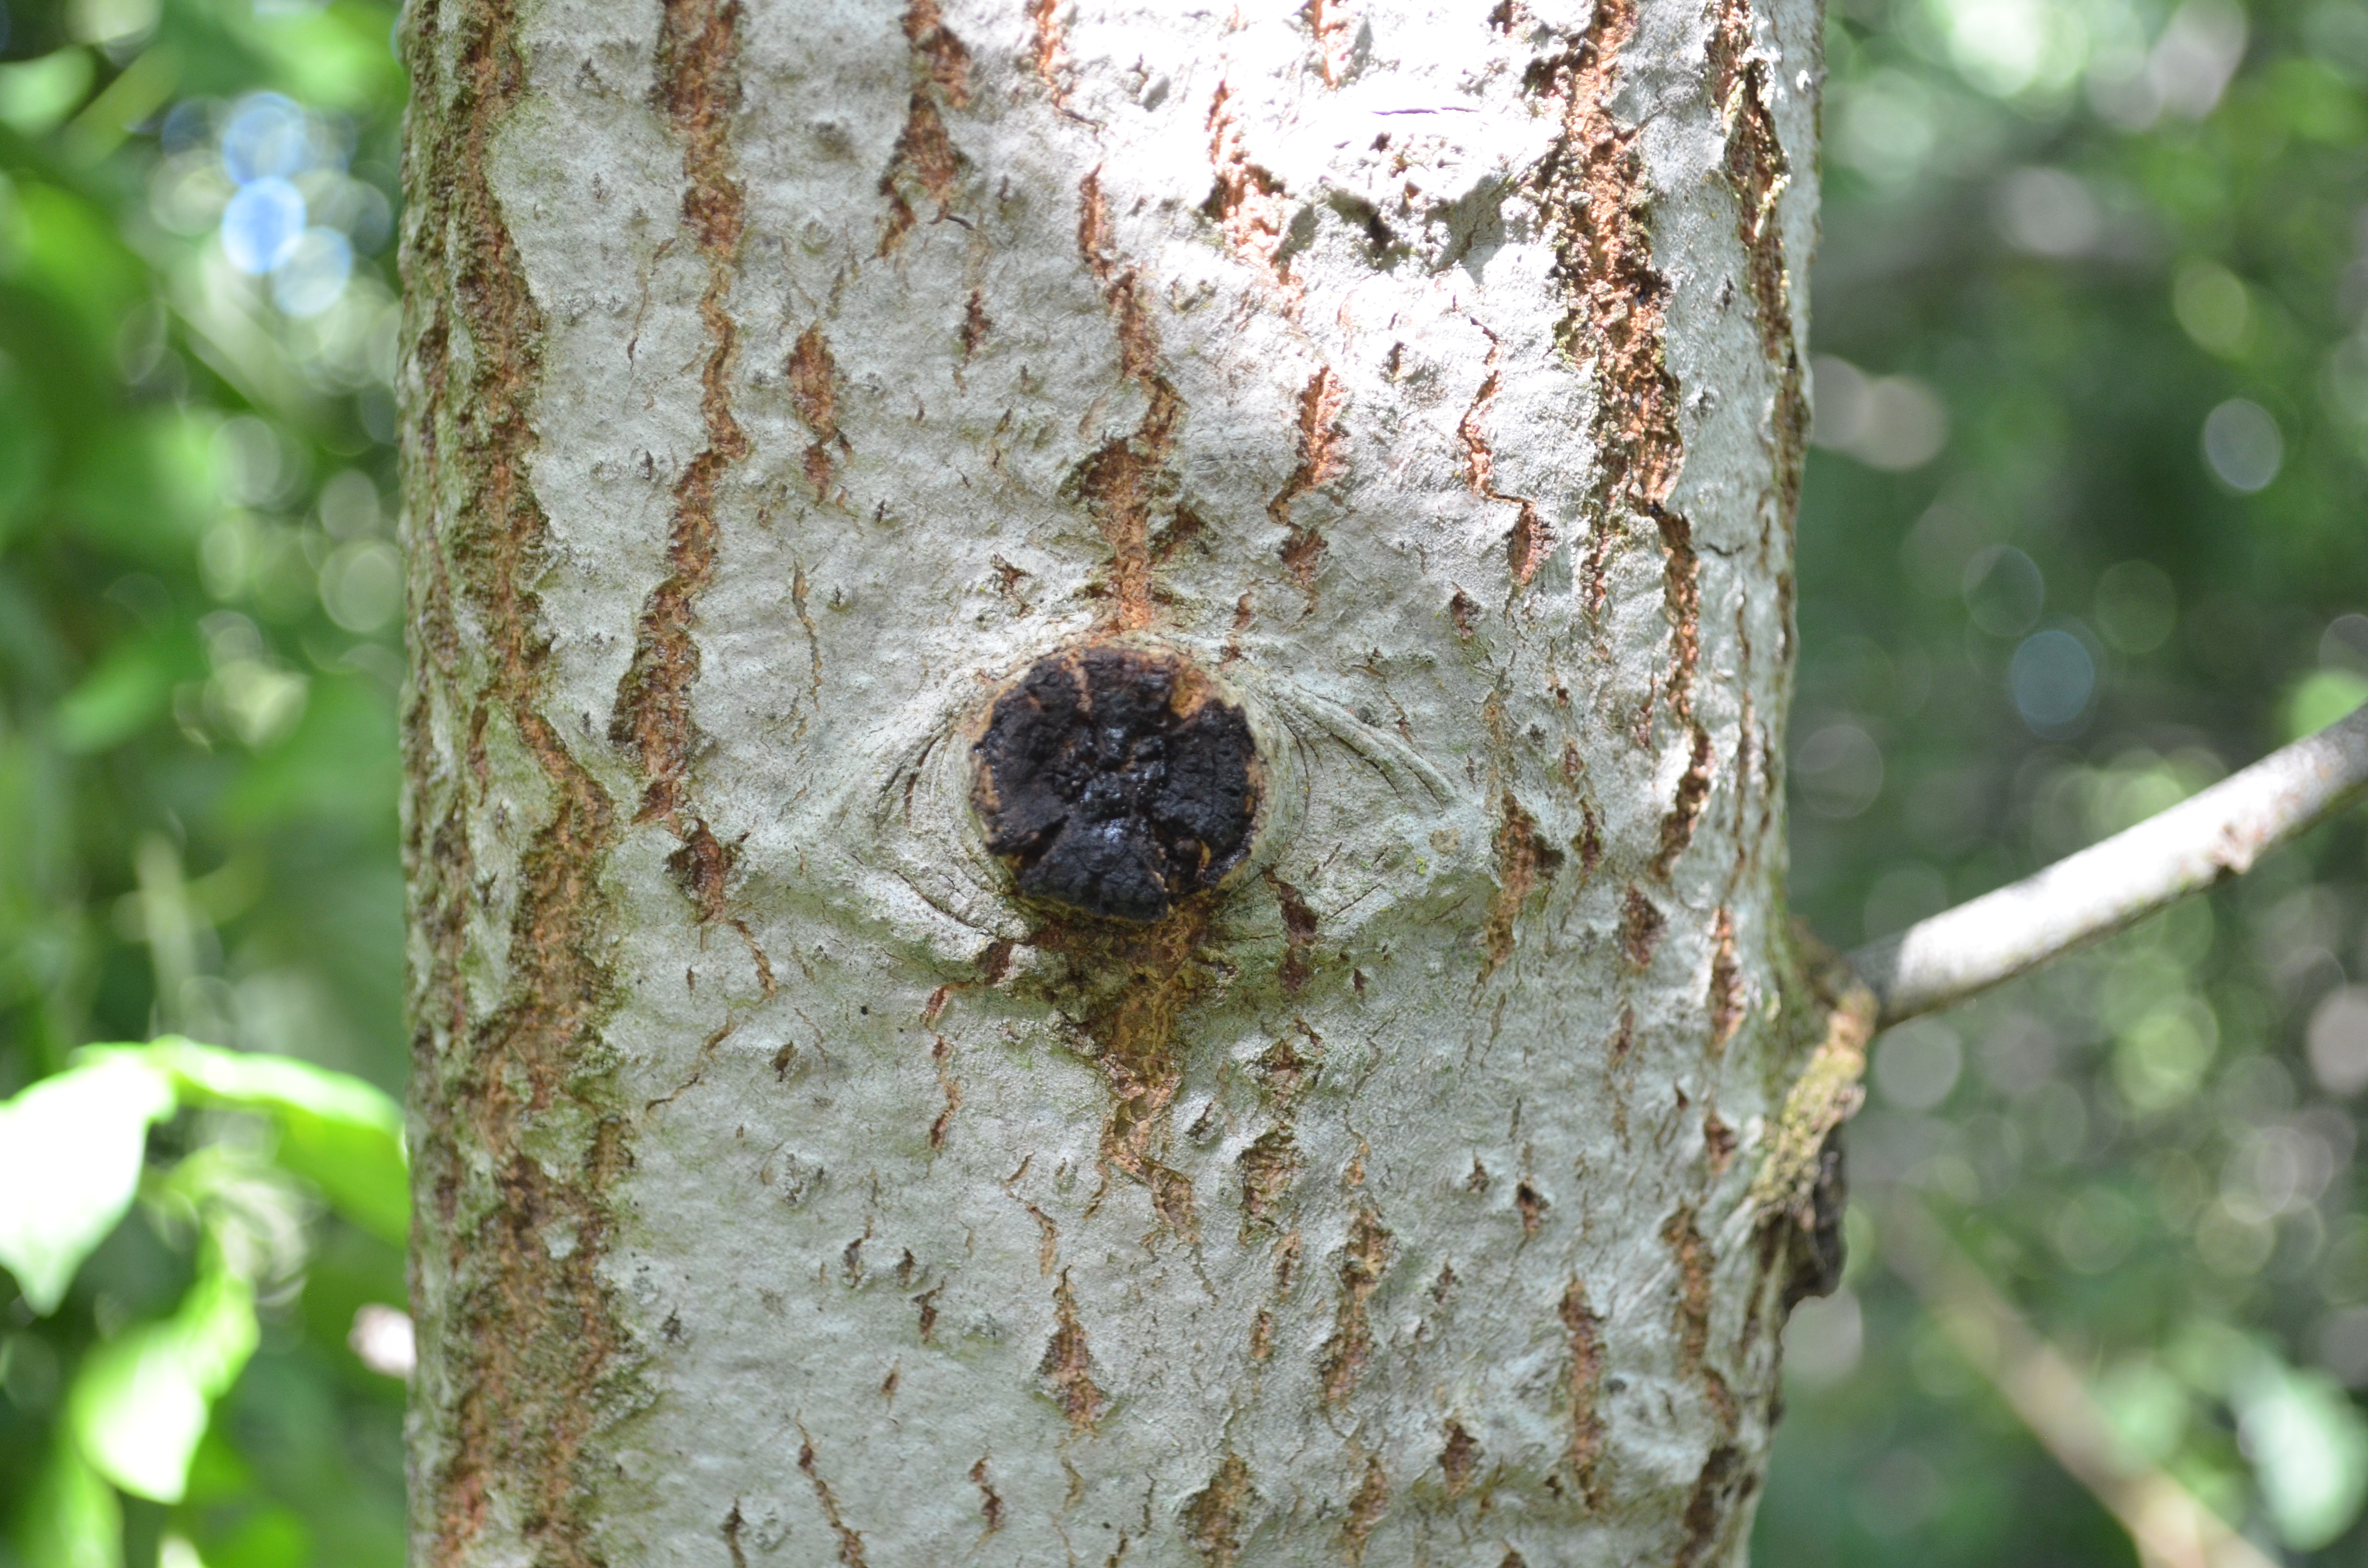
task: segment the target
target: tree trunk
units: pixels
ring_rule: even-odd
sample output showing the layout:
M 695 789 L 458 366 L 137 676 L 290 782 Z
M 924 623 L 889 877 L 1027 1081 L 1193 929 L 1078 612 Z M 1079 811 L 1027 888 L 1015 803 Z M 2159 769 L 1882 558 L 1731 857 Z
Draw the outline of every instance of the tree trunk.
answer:
M 405 713 L 416 1056 L 414 1551 L 417 1563 L 1718 1563 L 1741 1556 L 1775 1411 L 1782 1311 L 1829 1258 L 1804 1227 L 1820 1135 L 1854 1092 L 1851 1028 L 1802 1076 L 1824 1019 L 1793 960 L 1782 903 L 1793 514 L 1804 433 L 1803 274 L 1814 233 L 1818 8 L 1804 0 L 1187 7 L 1156 2 L 412 0 L 405 454 L 415 683 Z

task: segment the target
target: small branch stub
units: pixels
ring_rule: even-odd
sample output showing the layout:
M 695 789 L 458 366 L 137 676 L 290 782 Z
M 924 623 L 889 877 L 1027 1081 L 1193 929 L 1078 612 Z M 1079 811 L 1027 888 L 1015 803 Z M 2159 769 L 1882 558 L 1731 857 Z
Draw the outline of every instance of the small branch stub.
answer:
M 1244 709 L 1220 696 L 1210 676 L 1179 653 L 1129 642 L 1067 649 L 1043 657 L 995 699 L 976 743 L 973 805 L 985 831 L 986 848 L 1008 865 L 1019 893 L 1092 915 L 1147 925 L 1186 898 L 1219 884 L 1250 852 L 1260 801 L 1263 769 Z

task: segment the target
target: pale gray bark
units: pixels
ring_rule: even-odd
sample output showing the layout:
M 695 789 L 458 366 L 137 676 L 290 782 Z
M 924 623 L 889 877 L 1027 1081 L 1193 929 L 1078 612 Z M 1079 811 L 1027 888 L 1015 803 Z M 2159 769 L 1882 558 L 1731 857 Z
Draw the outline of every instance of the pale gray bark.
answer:
M 1793 1220 L 1751 1195 L 1806 1190 L 1782 1098 L 1823 1027 L 1782 926 L 1783 735 L 1819 18 L 1809 0 L 1189 7 L 1164 4 L 414 3 L 407 463 L 417 687 L 408 710 L 420 1189 L 414 1483 L 418 1563 L 1703 1563 L 1739 1560 L 1768 1446 Z M 1106 636 L 1179 648 L 1230 684 L 1259 726 L 1269 778 L 1257 862 L 1225 891 L 1133 937 L 1018 907 L 970 818 L 968 736 L 994 687 L 1063 643 Z

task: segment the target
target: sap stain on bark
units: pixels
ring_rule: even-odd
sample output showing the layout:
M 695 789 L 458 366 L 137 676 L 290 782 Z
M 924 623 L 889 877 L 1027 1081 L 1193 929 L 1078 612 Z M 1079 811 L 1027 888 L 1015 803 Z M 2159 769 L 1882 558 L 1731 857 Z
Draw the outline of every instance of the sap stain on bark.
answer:
M 973 801 L 992 853 L 1006 861 L 1019 892 L 1076 913 L 1140 924 L 1157 922 L 1186 898 L 1216 886 L 1248 853 L 1259 800 L 1259 766 L 1243 710 L 1219 698 L 1200 672 L 1174 655 L 1116 645 L 1098 645 L 1045 657 L 995 702 L 977 743 Z

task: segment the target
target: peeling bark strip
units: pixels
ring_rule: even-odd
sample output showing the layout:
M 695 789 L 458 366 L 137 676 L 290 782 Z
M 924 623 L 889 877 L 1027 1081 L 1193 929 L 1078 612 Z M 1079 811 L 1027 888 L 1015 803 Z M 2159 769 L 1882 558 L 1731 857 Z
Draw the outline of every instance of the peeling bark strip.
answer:
M 1780 377 L 1773 424 L 1775 468 L 1781 522 L 1789 530 L 1797 509 L 1810 413 L 1792 312 L 1790 280 L 1778 214 L 1779 201 L 1791 184 L 1790 165 L 1778 134 L 1770 100 L 1768 62 L 1753 57 L 1753 14 L 1749 0 L 1717 0 L 1713 9 L 1713 30 L 1707 49 L 1711 93 L 1720 108 L 1726 142 L 1725 171 L 1737 200 L 1737 231 L 1748 258 L 1747 274 L 1760 328 L 1762 353 Z
M 1531 91 L 1563 100 L 1563 131 L 1530 182 L 1555 251 L 1554 275 L 1566 301 L 1560 346 L 1574 362 L 1590 365 L 1597 403 L 1589 431 L 1596 448 L 1596 475 L 1586 506 L 1590 529 L 1584 588 L 1589 608 L 1600 615 L 1607 604 L 1609 559 L 1625 517 L 1651 518 L 1662 534 L 1667 561 L 1666 592 L 1676 642 L 1668 691 L 1679 719 L 1691 718 L 1691 688 L 1699 654 L 1697 567 L 1687 522 L 1664 508 L 1682 460 L 1678 384 L 1665 363 L 1664 345 L 1669 280 L 1653 263 L 1646 214 L 1651 194 L 1635 129 L 1620 126 L 1608 108 L 1620 74 L 1620 55 L 1636 31 L 1638 0 L 1598 0 L 1584 35 L 1570 51 L 1533 62 L 1525 83 Z
M 451 575 L 452 599 L 428 604 L 430 642 L 450 647 L 448 659 L 422 662 L 405 728 L 417 821 L 447 817 L 426 862 L 412 869 L 425 923 L 462 931 L 471 879 L 464 792 L 439 812 L 430 724 L 467 712 L 472 737 L 482 737 L 488 710 L 499 710 L 550 789 L 549 817 L 526 838 L 507 939 L 507 985 L 495 1010 L 472 1017 L 468 990 L 445 957 L 415 981 L 422 1022 L 438 1017 L 431 997 L 450 994 L 442 1025 L 422 1038 L 414 1090 L 423 1131 L 416 1185 L 420 1236 L 448 1240 L 449 1255 L 424 1267 L 422 1388 L 445 1403 L 444 1445 L 412 1487 L 417 1535 L 438 1568 L 467 1561 L 495 1514 L 516 1519 L 542 1562 L 559 1568 L 597 1568 L 581 1464 L 605 1394 L 631 1376 L 616 1302 L 600 1272 L 613 1232 L 608 1192 L 630 1158 L 609 1085 L 583 1072 L 613 987 L 599 954 L 608 907 L 598 881 L 615 828 L 611 801 L 541 711 L 549 644 L 532 585 L 543 565 L 549 525 L 528 481 L 536 365 L 545 328 L 486 173 L 491 146 L 524 90 L 524 67 L 507 6 L 427 1 L 411 11 L 407 53 L 418 113 L 447 129 L 406 170 L 410 301 L 408 472 L 417 540 Z M 525 1146 L 541 1123 L 562 1111 L 589 1131 L 572 1158 L 539 1156 Z M 447 616 L 465 613 L 485 633 L 483 648 L 466 653 Z M 458 1156 L 467 1143 L 484 1162 L 474 1167 Z
M 1217 224 L 1229 250 L 1257 269 L 1281 293 L 1286 308 L 1296 305 L 1301 292 L 1292 278 L 1290 257 L 1284 254 L 1288 204 L 1281 179 L 1247 157 L 1231 87 L 1221 79 L 1213 94 L 1206 120 L 1214 185 L 1201 210 Z
M 707 444 L 689 462 L 676 487 L 669 543 L 670 576 L 652 593 L 643 610 L 632 662 L 620 681 L 609 739 L 634 754 L 647 780 L 636 821 L 661 820 L 677 830 L 699 734 L 690 713 L 690 692 L 699 676 L 701 657 L 693 634 L 698 597 L 713 578 L 717 555 L 716 498 L 723 472 L 749 452 L 748 441 L 732 411 L 729 382 L 738 332 L 727 308 L 745 229 L 745 192 L 731 175 L 730 120 L 737 107 L 738 0 L 666 0 L 659 41 L 659 97 L 683 150 L 683 217 L 708 265 L 709 280 L 699 309 L 709 348 L 701 371 L 701 409 Z

